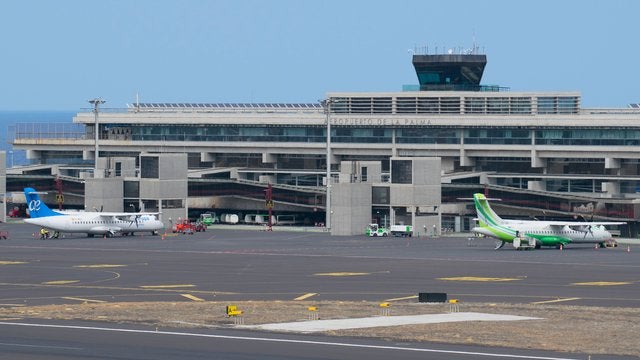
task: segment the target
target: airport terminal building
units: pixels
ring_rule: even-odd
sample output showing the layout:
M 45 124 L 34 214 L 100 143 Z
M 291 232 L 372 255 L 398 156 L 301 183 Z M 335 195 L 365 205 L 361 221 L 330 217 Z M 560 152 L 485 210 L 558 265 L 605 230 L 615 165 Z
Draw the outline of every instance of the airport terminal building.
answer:
M 579 92 L 512 92 L 505 88 L 480 84 L 487 56 L 473 53 L 469 54 L 413 55 L 413 62 L 420 85 L 395 92 L 329 92 L 324 103 L 135 103 L 124 109 L 101 109 L 97 114 L 90 109 L 73 117 L 74 127 L 35 128 L 27 124 L 16 126 L 13 148 L 26 150 L 32 166 L 8 170 L 7 192 L 30 175 L 58 175 L 69 184 L 70 195 L 85 196 L 81 183 L 120 177 L 124 197 L 121 210 L 145 204 L 146 210 L 172 208 L 217 211 L 264 211 L 266 184 L 273 183 L 275 212 L 300 215 L 312 223 L 322 225 L 326 207 L 327 131 L 330 127 L 330 184 L 370 184 L 349 203 L 367 205 L 357 209 L 365 214 L 342 230 L 337 229 L 348 212 L 333 215 L 335 234 L 354 233 L 369 221 L 397 223 L 398 219 L 425 229 L 437 218 L 437 229 L 465 230 L 473 216 L 471 205 L 458 199 L 479 191 L 490 191 L 504 200 L 498 205 L 516 215 L 529 216 L 542 213 L 550 216 L 579 215 L 630 222 L 629 231 L 633 233 L 640 214 L 640 110 L 637 105 L 612 109 L 583 109 Z M 187 189 L 185 199 L 141 194 L 138 183 L 150 171 L 141 171 L 149 154 L 181 154 L 186 167 Z M 437 190 L 412 201 L 407 199 L 408 186 L 437 186 L 431 179 L 418 185 L 413 180 L 429 178 L 418 174 L 438 175 Z M 435 159 L 439 162 L 417 161 L 408 167 L 409 179 L 399 175 L 411 159 Z M 335 185 L 347 192 L 332 195 L 342 200 L 350 191 Z M 432 219 L 421 223 L 414 222 L 423 215 Z M 102 161 L 95 162 L 96 148 Z

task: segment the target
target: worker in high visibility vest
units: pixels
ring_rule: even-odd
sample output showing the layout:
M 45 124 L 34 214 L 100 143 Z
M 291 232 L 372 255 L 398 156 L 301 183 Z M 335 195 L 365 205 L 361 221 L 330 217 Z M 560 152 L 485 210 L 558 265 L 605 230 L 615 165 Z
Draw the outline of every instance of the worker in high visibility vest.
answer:
M 40 233 L 40 238 L 42 239 L 44 239 L 48 238 L 49 232 L 47 229 L 43 228 L 41 228 Z

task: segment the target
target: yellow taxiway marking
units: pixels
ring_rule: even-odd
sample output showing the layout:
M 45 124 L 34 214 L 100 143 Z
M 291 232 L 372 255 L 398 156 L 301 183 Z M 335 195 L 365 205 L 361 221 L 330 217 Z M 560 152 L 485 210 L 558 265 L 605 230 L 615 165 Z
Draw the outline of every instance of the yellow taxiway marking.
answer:
M 413 295 L 413 296 L 402 297 L 398 298 L 388 299 L 384 300 L 384 302 L 391 302 L 405 300 L 414 299 L 419 297 L 417 295 Z
M 206 301 L 203 299 L 190 294 L 182 294 L 180 295 L 191 300 L 196 301 Z
M 20 261 L 0 261 L 0 265 L 10 265 L 21 264 L 25 264 L 28 262 Z
M 73 267 L 76 268 L 112 268 L 121 267 L 125 267 L 128 265 L 116 264 L 95 264 L 93 265 L 77 265 Z
M 522 280 L 518 278 L 504 278 L 482 277 L 449 277 L 447 278 L 438 278 L 438 280 L 455 281 L 466 281 L 487 282 L 502 282 L 511 281 Z
M 179 288 L 186 288 L 195 287 L 195 285 L 191 284 L 168 284 L 166 285 L 152 285 L 140 286 L 140 288 L 147 289 L 160 289 Z
M 22 304 L 10 304 L 6 303 L 8 304 L 0 304 L 0 306 L 7 307 L 23 307 L 27 305 Z
M 533 304 L 536 305 L 539 304 L 544 304 L 561 302 L 572 301 L 576 300 L 580 300 L 582 298 L 557 298 L 559 299 L 543 301 L 533 302 L 529 304 Z
M 79 282 L 79 280 L 58 280 L 56 281 L 52 281 L 44 282 L 41 284 L 48 285 L 60 285 L 71 284 Z
M 81 298 L 73 297 L 62 297 L 62 299 L 72 300 L 84 302 L 103 303 L 107 302 L 106 301 L 90 299 Z
M 308 293 L 294 299 L 294 301 L 299 301 L 304 300 L 313 296 L 317 295 L 317 293 Z
M 632 284 L 632 282 L 612 282 L 601 281 L 597 282 L 587 282 L 573 283 L 570 285 L 583 286 L 610 286 L 625 285 Z
M 333 276 L 337 277 L 344 276 L 357 276 L 370 275 L 370 273 L 360 272 L 334 272 L 332 273 L 317 273 L 312 275 L 317 276 Z

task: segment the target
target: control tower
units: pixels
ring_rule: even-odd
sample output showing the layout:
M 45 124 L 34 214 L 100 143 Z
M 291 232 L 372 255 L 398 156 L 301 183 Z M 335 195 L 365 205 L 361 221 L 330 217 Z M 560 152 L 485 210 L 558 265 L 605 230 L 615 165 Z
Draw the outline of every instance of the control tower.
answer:
M 491 86 L 488 87 L 479 85 L 487 62 L 486 55 L 481 55 L 475 54 L 451 54 L 429 55 L 413 55 L 412 61 L 418 78 L 421 91 L 498 91 L 497 87 Z

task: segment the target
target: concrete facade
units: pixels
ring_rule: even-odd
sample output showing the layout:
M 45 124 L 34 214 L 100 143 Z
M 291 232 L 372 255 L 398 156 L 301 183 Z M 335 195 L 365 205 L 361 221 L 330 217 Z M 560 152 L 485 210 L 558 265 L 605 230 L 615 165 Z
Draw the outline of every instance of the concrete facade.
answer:
M 640 109 L 581 109 L 581 96 L 576 92 L 444 91 L 404 91 L 400 92 L 333 92 L 326 95 L 333 103 L 327 115 L 319 104 L 141 104 L 117 111 L 100 113 L 100 156 L 106 158 L 128 153 L 133 159 L 143 153 L 181 153 L 186 155 L 185 167 L 192 178 L 222 178 L 263 184 L 267 182 L 316 192 L 313 199 L 298 197 L 287 206 L 304 205 L 318 213 L 323 212 L 323 179 L 326 175 L 326 121 L 331 124 L 331 170 L 333 180 L 355 182 L 364 175 L 362 162 L 379 162 L 380 183 L 389 183 L 391 159 L 440 158 L 439 170 L 432 170 L 429 164 L 414 166 L 422 172 L 412 174 L 409 184 L 391 184 L 387 203 L 372 202 L 375 217 L 423 226 L 423 232 L 443 216 L 432 182 L 440 174 L 446 183 L 472 183 L 537 192 L 532 198 L 544 193 L 617 200 L 628 207 L 640 198 Z M 80 162 L 89 169 L 92 162 L 94 113 L 84 112 L 76 115 L 73 122 L 85 125 L 85 132 L 73 137 L 57 138 L 50 134 L 17 136 L 13 147 L 26 150 L 30 159 L 52 162 L 59 158 L 61 175 L 74 176 Z M 141 203 L 146 208 L 159 208 L 157 193 L 170 194 L 168 200 L 181 198 L 184 187 L 178 183 L 154 184 L 154 180 L 142 180 L 140 193 L 151 201 Z M 228 200 L 235 193 L 223 194 L 199 188 L 197 202 L 208 208 L 214 201 L 229 212 L 251 208 L 251 202 Z M 636 212 L 615 210 L 606 215 L 609 220 L 634 221 L 640 219 Z M 175 219 L 177 202 L 167 202 L 167 208 Z M 344 161 L 354 165 L 357 171 L 342 171 Z M 368 167 L 366 177 L 378 176 L 371 171 Z M 351 233 L 358 226 L 346 225 Z M 68 160 L 76 166 L 62 166 Z M 251 201 L 263 201 L 255 195 Z M 373 183 L 372 192 L 379 186 Z
M 166 226 L 170 227 L 173 223 L 182 219 L 188 218 L 187 197 L 187 155 L 184 153 L 162 154 L 142 153 L 140 157 L 141 168 L 140 169 L 141 176 L 140 181 L 140 200 L 143 207 L 143 211 L 157 211 L 161 212 L 160 218 Z M 148 172 L 151 177 L 144 177 L 147 172 L 144 165 L 149 166 L 157 166 L 157 178 L 154 170 Z M 144 160 L 153 160 L 148 162 Z
M 113 178 L 91 178 L 85 179 L 85 211 L 92 211 L 119 212 L 124 212 L 123 197 L 124 197 L 123 182 L 123 178 L 111 177 Z
M 85 210 L 90 211 L 125 212 L 141 211 L 146 212 L 160 212 L 160 218 L 168 228 L 174 222 L 187 217 L 187 159 L 186 154 L 154 154 L 142 153 L 140 157 L 140 170 L 135 168 L 135 159 L 127 158 L 99 158 L 99 173 L 102 177 L 85 179 Z M 131 187 L 138 190 L 126 191 L 126 187 Z
M 371 193 L 372 183 L 337 183 L 332 186 L 333 195 L 332 212 L 332 224 L 331 235 L 352 235 L 363 234 L 367 225 L 371 219 Z
M 367 225 L 379 216 L 380 212 L 389 219 L 389 225 L 413 225 L 415 235 L 424 234 L 427 228 L 431 234 L 440 234 L 441 201 L 440 158 L 391 158 L 392 168 L 394 161 L 408 162 L 411 176 L 410 183 L 393 183 L 394 175 L 391 183 L 381 181 L 381 164 L 374 162 L 341 162 L 340 182 L 332 185 L 334 203 L 332 207 L 332 235 L 351 235 L 362 234 Z M 372 192 L 374 188 L 386 193 L 388 189 L 389 197 L 384 204 L 374 203 Z M 363 168 L 366 168 L 366 178 L 363 174 Z

